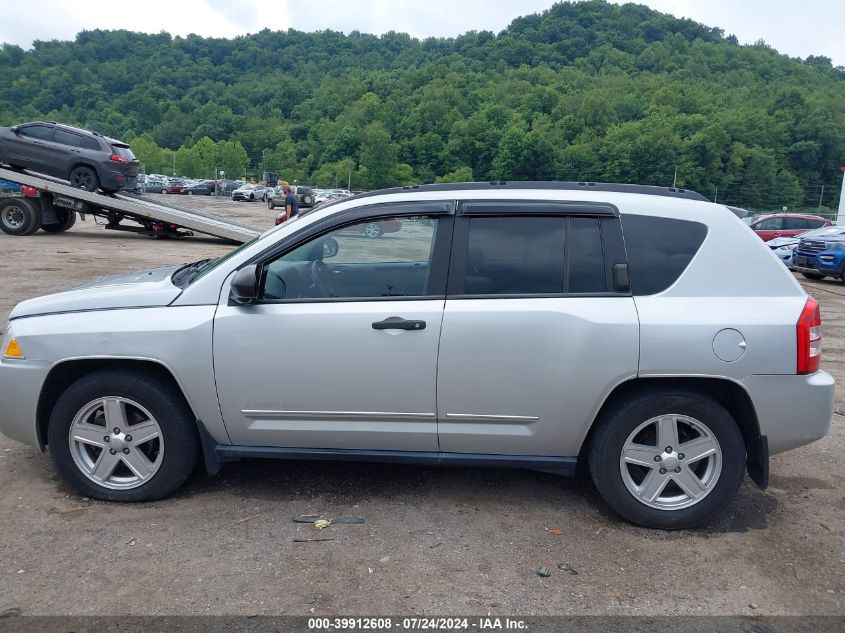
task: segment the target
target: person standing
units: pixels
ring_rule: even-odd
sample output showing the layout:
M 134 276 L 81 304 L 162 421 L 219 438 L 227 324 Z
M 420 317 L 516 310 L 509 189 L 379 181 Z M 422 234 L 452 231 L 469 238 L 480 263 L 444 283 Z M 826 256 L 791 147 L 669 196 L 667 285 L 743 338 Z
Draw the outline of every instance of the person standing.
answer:
M 285 217 L 286 221 L 291 219 L 299 214 L 299 210 L 297 198 L 289 186 L 285 185 L 283 189 L 285 196 L 284 206 L 285 210 Z

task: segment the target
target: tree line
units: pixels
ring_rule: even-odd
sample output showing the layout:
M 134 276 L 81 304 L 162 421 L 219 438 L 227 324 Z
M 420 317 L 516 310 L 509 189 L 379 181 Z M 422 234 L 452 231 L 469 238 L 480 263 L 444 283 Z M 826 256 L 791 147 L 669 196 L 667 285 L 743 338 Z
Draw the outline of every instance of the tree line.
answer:
M 229 40 L 193 36 L 147 35 L 124 31 L 83 31 L 72 42 L 38 41 L 30 51 L 6 43 L 0 47 L 0 125 L 42 118 L 71 123 L 129 140 L 149 173 L 172 173 L 174 157 L 181 176 L 212 177 L 215 168 L 252 177 L 271 170 L 287 180 L 367 189 L 402 184 L 467 180 L 596 180 L 682 186 L 727 203 L 750 208 L 816 207 L 824 186 L 824 206 L 836 204 L 845 154 L 845 69 L 820 56 L 792 60 L 762 42 L 743 46 L 719 29 L 668 16 L 639 5 L 595 1 L 558 4 L 543 13 L 517 18 L 502 33 L 470 32 L 455 38 L 415 39 L 399 32 L 376 36 L 353 32 L 262 32 Z

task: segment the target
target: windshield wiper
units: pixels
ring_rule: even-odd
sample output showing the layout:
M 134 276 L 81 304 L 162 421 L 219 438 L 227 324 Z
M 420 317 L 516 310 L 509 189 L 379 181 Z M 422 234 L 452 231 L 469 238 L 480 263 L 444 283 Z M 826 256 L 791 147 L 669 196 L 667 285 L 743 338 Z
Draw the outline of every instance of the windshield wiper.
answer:
M 183 288 L 190 284 L 194 277 L 212 262 L 214 261 L 214 258 L 207 258 L 186 264 L 175 271 L 171 277 L 172 283 L 178 287 Z

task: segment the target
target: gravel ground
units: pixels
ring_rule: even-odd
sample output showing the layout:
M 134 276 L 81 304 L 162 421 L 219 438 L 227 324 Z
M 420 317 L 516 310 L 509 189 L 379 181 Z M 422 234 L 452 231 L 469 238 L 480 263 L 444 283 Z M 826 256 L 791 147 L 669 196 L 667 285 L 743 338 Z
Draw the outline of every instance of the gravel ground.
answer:
M 198 473 L 176 496 L 160 502 L 136 505 L 107 504 L 80 497 L 58 480 L 48 455 L 0 436 L 0 612 L 49 615 L 171 614 L 456 614 L 623 614 L 845 615 L 845 471 L 843 418 L 835 414 L 830 435 L 822 441 L 771 459 L 771 488 L 761 492 L 747 480 L 734 503 L 707 529 L 675 532 L 648 531 L 624 523 L 608 512 L 588 480 L 521 471 L 305 462 L 249 461 L 227 465 L 215 478 Z M 88 219 L 64 235 L 0 236 L 1 320 L 18 301 L 109 274 L 222 254 L 232 247 L 212 238 L 157 240 L 105 230 Z M 845 373 L 845 286 L 834 281 L 804 284 L 821 303 L 825 330 L 823 366 L 842 383 Z M 259 227 L 270 227 L 272 214 L 262 204 L 172 196 L 167 201 L 218 212 Z M 323 531 L 291 520 L 297 514 L 357 515 L 366 518 L 364 525 L 334 525 Z M 550 569 L 549 578 L 536 574 L 539 567 Z M 836 406 L 845 410 L 840 389 Z

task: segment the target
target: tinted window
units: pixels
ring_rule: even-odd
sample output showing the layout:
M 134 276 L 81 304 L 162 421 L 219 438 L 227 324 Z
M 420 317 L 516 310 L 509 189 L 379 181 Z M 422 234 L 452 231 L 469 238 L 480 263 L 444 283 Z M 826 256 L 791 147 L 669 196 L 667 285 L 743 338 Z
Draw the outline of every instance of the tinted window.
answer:
M 633 295 L 648 295 L 663 291 L 677 280 L 689 264 L 703 242 L 707 232 L 706 226 L 698 222 L 638 215 L 622 215 L 623 232 L 629 267 L 629 274 Z
M 473 218 L 469 220 L 469 234 L 466 264 L 465 294 L 529 294 L 560 293 L 564 292 L 564 253 L 566 218 L 558 217 L 500 217 L 496 218 Z
M 101 150 L 101 147 L 98 141 L 93 138 L 89 137 L 83 137 L 83 147 L 90 150 Z
M 813 227 L 810 220 L 803 218 L 795 217 L 783 218 L 783 228 L 786 230 L 805 230 Z
M 428 289 L 429 271 L 437 227 L 437 219 L 433 217 L 381 218 L 377 220 L 360 222 L 334 231 L 314 239 L 280 257 L 266 266 L 262 284 L 262 297 L 266 300 L 288 299 L 365 298 L 425 296 Z M 331 256 L 325 244 L 331 238 L 338 243 L 337 253 Z
M 569 292 L 577 293 L 606 291 L 606 282 L 602 244 L 598 218 L 582 218 L 572 217 L 570 228 L 569 253 Z
M 111 150 L 117 155 L 128 160 L 134 160 L 137 158 L 135 156 L 129 148 L 125 146 L 114 145 Z
M 53 132 L 53 128 L 48 126 L 40 125 L 32 125 L 18 128 L 18 131 L 21 136 L 43 140 L 48 140 L 52 138 Z
M 770 218 L 765 220 L 764 220 L 753 226 L 754 230 L 782 230 L 783 221 L 782 223 L 783 218 Z
M 53 140 L 57 143 L 69 146 L 78 147 L 80 148 L 84 146 L 83 137 L 77 134 L 68 132 L 64 130 L 56 128 Z
M 808 227 L 813 229 L 818 228 L 825 226 L 825 222 L 822 220 L 808 220 L 807 223 Z

